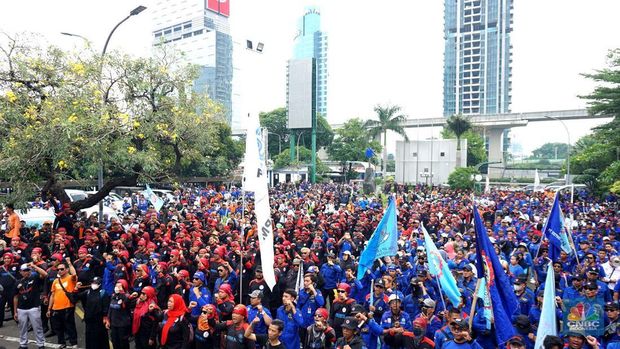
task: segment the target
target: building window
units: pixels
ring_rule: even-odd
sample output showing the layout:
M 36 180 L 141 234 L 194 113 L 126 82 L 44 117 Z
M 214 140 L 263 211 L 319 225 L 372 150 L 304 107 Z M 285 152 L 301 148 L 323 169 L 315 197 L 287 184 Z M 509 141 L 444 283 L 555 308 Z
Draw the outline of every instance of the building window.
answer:
M 171 34 L 172 30 L 171 32 L 171 29 L 166 30 L 164 31 L 164 35 Z
M 445 152 L 440 152 L 440 157 L 444 157 L 445 156 Z
M 415 153 L 412 153 L 412 157 L 417 157 L 418 156 L 417 152 L 413 152 Z
M 195 36 L 197 35 L 201 35 L 203 33 L 203 29 L 195 31 L 194 31 L 193 35 Z

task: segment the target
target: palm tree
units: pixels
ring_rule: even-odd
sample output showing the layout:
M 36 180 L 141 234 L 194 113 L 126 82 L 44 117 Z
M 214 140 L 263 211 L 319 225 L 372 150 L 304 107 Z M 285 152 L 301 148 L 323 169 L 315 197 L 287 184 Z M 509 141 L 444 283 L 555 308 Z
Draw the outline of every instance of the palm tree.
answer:
M 447 119 L 446 123 L 447 128 L 454 133 L 457 138 L 457 145 L 456 168 L 460 168 L 461 158 L 461 145 L 460 141 L 463 134 L 472 128 L 472 124 L 468 117 L 458 114 L 456 115 L 454 115 Z
M 379 120 L 367 120 L 365 126 L 369 131 L 370 136 L 375 139 L 383 135 L 383 146 L 381 168 L 383 174 L 385 172 L 387 161 L 387 150 L 386 143 L 388 130 L 393 131 L 402 136 L 407 142 L 408 140 L 405 130 L 401 125 L 407 118 L 404 114 L 399 114 L 401 109 L 399 106 L 383 106 L 377 105 L 373 108 Z

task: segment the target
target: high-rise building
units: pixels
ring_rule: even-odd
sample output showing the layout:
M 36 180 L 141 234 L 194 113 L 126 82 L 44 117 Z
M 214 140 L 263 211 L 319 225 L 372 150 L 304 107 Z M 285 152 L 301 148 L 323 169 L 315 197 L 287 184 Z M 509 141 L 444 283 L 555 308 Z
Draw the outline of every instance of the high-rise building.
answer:
M 201 69 L 199 78 L 194 82 L 194 89 L 199 92 L 206 92 L 210 98 L 222 104 L 226 109 L 227 121 L 231 123 L 232 107 L 232 96 L 233 64 L 232 55 L 233 47 L 228 18 L 230 14 L 230 0 L 156 0 L 154 6 L 149 6 L 153 14 L 153 46 L 162 44 L 167 45 L 173 45 L 185 54 L 185 59 L 190 63 L 199 65 Z
M 458 114 L 468 115 L 483 114 L 506 113 L 510 112 L 511 96 L 511 66 L 512 56 L 511 49 L 512 13 L 513 5 L 512 0 L 444 0 L 444 37 L 445 41 L 443 110 L 446 117 Z
M 321 30 L 320 13 L 317 8 L 312 7 L 308 7 L 299 21 L 296 35 L 294 41 L 293 59 L 299 59 L 314 58 L 315 62 L 315 84 L 316 88 L 315 99 L 315 111 L 327 119 L 328 108 L 327 86 L 328 68 L 328 37 L 326 33 Z

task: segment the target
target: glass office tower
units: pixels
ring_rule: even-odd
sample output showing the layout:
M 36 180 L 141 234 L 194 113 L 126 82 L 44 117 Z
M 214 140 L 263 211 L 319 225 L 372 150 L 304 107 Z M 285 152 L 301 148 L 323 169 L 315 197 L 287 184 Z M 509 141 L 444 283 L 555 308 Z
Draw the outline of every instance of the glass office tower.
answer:
M 300 18 L 296 35 L 294 41 L 293 59 L 315 58 L 315 64 L 316 103 L 315 110 L 324 117 L 328 117 L 327 89 L 328 65 L 327 55 L 328 49 L 328 38 L 326 33 L 321 31 L 320 14 L 317 8 L 311 7 L 307 7 L 304 15 Z
M 153 12 L 153 45 L 173 45 L 185 54 L 185 58 L 188 62 L 201 66 L 200 75 L 194 83 L 194 89 L 199 92 L 207 92 L 210 98 L 220 103 L 225 107 L 227 120 L 230 125 L 232 116 L 233 46 L 228 19 L 230 12 L 229 1 L 222 2 L 217 0 L 156 0 L 154 5 L 149 7 Z
M 509 113 L 511 101 L 511 63 L 512 59 L 510 34 L 512 30 L 512 0 L 444 0 L 444 37 L 445 41 L 444 62 L 444 71 L 443 112 L 446 117 L 458 114 L 468 115 L 483 114 Z

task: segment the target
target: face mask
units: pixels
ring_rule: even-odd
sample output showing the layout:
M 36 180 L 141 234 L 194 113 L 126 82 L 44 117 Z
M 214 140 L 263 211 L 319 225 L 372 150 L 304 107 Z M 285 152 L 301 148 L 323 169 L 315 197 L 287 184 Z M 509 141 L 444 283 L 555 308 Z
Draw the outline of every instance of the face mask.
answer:
M 91 289 L 94 290 L 95 290 L 99 289 L 100 285 L 96 284 L 91 284 Z
M 413 328 L 413 331 L 412 331 L 415 337 L 422 337 L 423 335 L 423 331 L 424 333 L 423 329 L 417 328 Z
M 115 293 L 122 293 L 123 290 L 122 287 L 115 287 L 114 289 Z
M 523 288 L 523 286 L 521 285 L 515 285 L 513 286 L 515 291 L 521 291 Z

